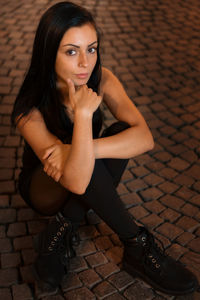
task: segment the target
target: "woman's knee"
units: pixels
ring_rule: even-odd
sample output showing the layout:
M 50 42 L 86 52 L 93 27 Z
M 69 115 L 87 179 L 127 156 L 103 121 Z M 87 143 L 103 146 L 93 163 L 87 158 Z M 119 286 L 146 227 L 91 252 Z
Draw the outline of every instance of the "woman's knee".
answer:
M 118 121 L 112 124 L 107 128 L 104 130 L 101 136 L 102 137 L 106 137 L 114 135 L 123 131 L 131 127 L 130 126 L 128 123 L 127 123 L 123 121 Z
M 52 215 L 58 212 L 60 209 L 64 204 L 68 198 L 69 192 L 63 187 L 58 183 L 56 182 L 43 171 L 43 168 L 39 167 L 35 170 L 35 171 L 32 177 L 29 190 L 29 198 L 31 206 L 40 213 L 44 215 Z

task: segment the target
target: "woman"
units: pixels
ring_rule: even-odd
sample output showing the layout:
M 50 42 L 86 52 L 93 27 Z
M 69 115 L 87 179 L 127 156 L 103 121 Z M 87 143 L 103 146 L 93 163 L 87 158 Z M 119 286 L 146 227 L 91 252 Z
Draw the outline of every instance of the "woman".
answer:
M 75 234 L 79 223 L 82 221 L 88 209 L 93 209 L 118 235 L 124 245 L 123 266 L 132 276 L 138 276 L 162 292 L 176 295 L 190 293 L 196 289 L 197 283 L 195 276 L 171 258 L 166 256 L 154 241 L 153 235 L 144 227 L 138 227 L 131 216 L 124 207 L 117 193 L 116 189 L 129 158 L 143 153 L 153 148 L 153 140 L 149 128 L 141 115 L 127 95 L 118 79 L 108 69 L 101 67 L 99 51 L 100 43 L 99 33 L 91 14 L 83 8 L 69 2 L 60 2 L 48 9 L 41 19 L 36 34 L 30 67 L 17 97 L 12 114 L 12 120 L 26 141 L 23 158 L 23 167 L 19 179 L 19 186 L 22 197 L 34 209 L 42 215 L 55 216 L 46 229 L 34 238 L 34 246 L 38 253 L 34 268 L 35 274 L 47 292 L 55 292 L 67 269 L 70 258 L 75 255 L 73 245 L 78 242 Z M 102 118 L 100 108 L 101 101 L 105 104 L 118 121 L 105 130 L 101 136 Z

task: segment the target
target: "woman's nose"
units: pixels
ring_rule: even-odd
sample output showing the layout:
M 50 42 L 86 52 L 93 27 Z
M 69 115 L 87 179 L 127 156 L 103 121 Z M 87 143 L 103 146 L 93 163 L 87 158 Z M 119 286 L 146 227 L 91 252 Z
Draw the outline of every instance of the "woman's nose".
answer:
M 79 61 L 79 67 L 87 67 L 88 66 L 88 62 L 86 54 L 80 54 Z

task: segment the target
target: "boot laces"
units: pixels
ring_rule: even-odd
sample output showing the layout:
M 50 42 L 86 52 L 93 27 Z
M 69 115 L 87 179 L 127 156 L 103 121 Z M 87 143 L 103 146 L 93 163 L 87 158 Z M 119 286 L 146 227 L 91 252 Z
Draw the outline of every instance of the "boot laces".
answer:
M 164 257 L 166 257 L 164 246 L 163 242 L 159 239 L 155 237 L 150 233 L 147 234 L 149 235 L 143 235 L 141 238 L 142 243 L 144 247 L 144 253 L 145 251 L 144 259 L 149 265 L 149 261 L 150 263 L 154 268 L 159 269 L 160 269 L 160 264 Z

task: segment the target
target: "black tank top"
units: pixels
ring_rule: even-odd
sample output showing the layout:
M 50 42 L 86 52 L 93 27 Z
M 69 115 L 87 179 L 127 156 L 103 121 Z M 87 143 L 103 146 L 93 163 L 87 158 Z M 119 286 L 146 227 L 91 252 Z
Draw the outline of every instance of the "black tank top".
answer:
M 32 149 L 26 141 L 25 140 L 24 153 L 23 151 L 22 162 L 22 168 L 21 173 L 27 174 L 27 170 L 30 175 L 31 170 L 33 170 L 41 163 L 40 161 Z M 93 128 L 93 138 L 98 138 L 100 132 L 102 127 L 103 117 L 100 108 L 98 108 L 95 112 L 94 111 L 92 124 Z M 69 123 L 69 119 L 66 115 L 66 120 L 67 124 L 69 124 L 67 127 L 68 129 L 66 133 L 66 137 L 63 140 L 64 143 L 71 143 L 72 136 L 73 130 L 73 123 L 70 121 Z

